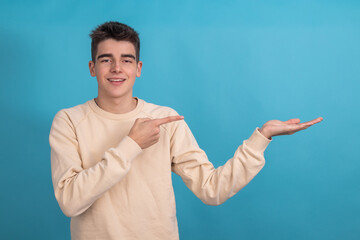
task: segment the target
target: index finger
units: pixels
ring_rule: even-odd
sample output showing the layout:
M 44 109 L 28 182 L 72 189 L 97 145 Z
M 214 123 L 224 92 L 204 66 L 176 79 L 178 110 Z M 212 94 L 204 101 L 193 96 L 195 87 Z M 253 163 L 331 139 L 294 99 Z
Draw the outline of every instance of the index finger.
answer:
M 324 119 L 321 117 L 314 119 L 310 121 L 305 122 L 299 125 L 310 127 L 308 126 L 311 126 L 322 121 Z
M 181 120 L 185 118 L 182 116 L 170 116 L 168 117 L 161 118 L 152 120 L 156 122 L 155 123 L 159 126 L 163 124 L 169 123 L 171 122 Z
M 319 117 L 310 121 L 306 122 L 307 123 L 312 125 L 322 121 L 324 119 L 321 117 Z

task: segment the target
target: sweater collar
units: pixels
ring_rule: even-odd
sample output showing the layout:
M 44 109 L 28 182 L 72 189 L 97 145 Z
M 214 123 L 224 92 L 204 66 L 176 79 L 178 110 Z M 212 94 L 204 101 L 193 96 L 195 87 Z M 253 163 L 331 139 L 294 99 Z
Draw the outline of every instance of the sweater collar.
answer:
M 134 116 L 139 113 L 142 109 L 144 104 L 144 101 L 143 100 L 136 97 L 135 98 L 137 99 L 137 103 L 136 107 L 132 111 L 122 114 L 117 114 L 108 112 L 100 108 L 96 103 L 94 99 L 93 99 L 88 102 L 91 109 L 96 113 L 102 116 L 103 117 L 116 120 L 124 119 L 133 117 Z

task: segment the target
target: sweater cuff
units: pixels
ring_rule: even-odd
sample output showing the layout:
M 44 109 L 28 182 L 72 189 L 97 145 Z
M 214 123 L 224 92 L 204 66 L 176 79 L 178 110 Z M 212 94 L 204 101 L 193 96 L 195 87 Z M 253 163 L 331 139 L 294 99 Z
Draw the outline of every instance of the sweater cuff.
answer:
M 264 152 L 268 145 L 272 140 L 269 139 L 264 136 L 259 132 L 259 128 L 256 128 L 256 129 L 253 133 L 248 140 L 246 140 L 247 145 L 251 148 L 258 151 Z
M 119 150 L 125 158 L 125 159 L 132 160 L 138 156 L 139 154 L 143 152 L 143 151 L 139 145 L 130 137 L 126 135 L 116 148 L 116 150 Z

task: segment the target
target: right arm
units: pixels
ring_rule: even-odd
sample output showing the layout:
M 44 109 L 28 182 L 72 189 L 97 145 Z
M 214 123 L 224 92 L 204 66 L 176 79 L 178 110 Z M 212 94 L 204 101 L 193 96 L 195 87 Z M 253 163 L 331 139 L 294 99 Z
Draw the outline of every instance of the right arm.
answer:
M 124 137 L 120 143 L 115 147 L 107 150 L 97 164 L 87 169 L 82 168 L 82 161 L 79 152 L 79 146 L 75 130 L 75 127 L 67 115 L 60 111 L 55 117 L 52 125 L 49 138 L 51 149 L 51 161 L 52 179 L 56 198 L 60 207 L 66 216 L 73 217 L 82 213 L 86 210 L 109 189 L 121 180 L 129 171 L 132 162 L 142 151 L 138 144 L 128 136 Z

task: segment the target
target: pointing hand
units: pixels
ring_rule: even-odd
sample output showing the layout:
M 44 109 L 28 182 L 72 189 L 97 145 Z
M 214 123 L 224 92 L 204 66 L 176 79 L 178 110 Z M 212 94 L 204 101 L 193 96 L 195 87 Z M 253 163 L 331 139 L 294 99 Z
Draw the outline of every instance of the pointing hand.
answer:
M 158 142 L 160 135 L 160 125 L 184 119 L 184 117 L 182 116 L 171 116 L 167 117 L 158 119 L 142 118 L 138 118 L 135 122 L 130 131 L 128 136 L 132 138 L 142 149 L 148 148 L 149 147 L 157 142 Z

